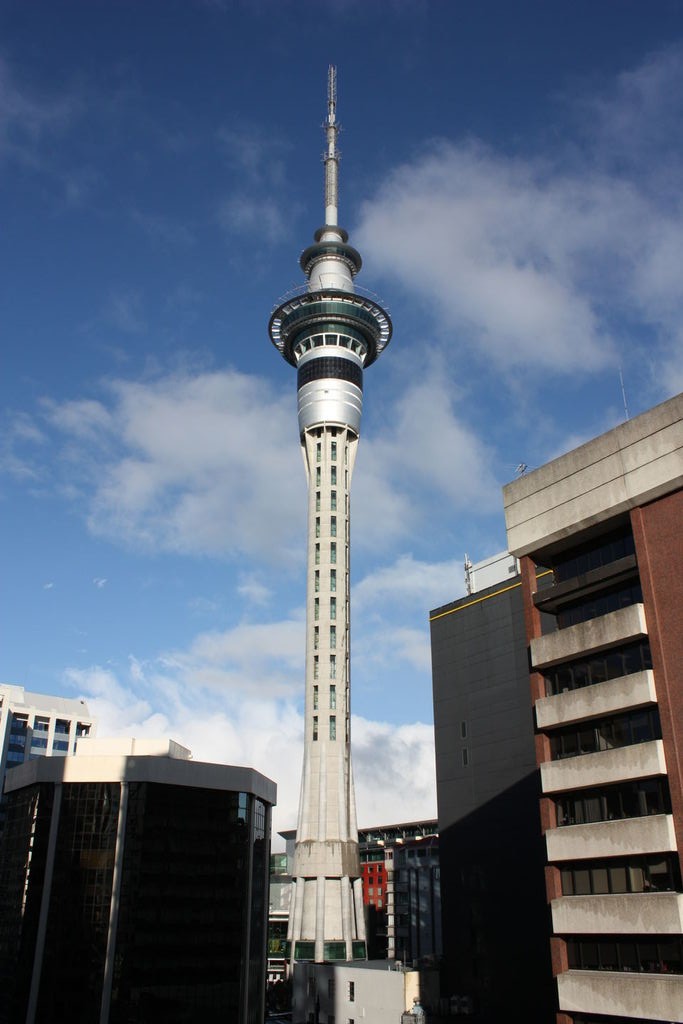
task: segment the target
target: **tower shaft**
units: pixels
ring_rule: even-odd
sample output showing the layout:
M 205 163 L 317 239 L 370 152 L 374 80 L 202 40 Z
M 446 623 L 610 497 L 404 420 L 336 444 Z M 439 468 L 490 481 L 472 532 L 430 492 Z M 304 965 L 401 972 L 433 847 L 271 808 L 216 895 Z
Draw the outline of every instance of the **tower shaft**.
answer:
M 308 283 L 299 295 L 280 304 L 269 323 L 270 338 L 286 360 L 297 368 L 299 433 L 308 486 L 306 642 L 304 753 L 293 875 L 294 889 L 287 931 L 291 960 L 342 961 L 366 958 L 366 939 L 351 758 L 350 650 L 350 487 L 360 433 L 364 371 L 378 356 L 391 338 L 391 320 L 378 303 L 355 294 L 354 278 L 361 266 L 360 254 L 347 243 L 347 232 L 337 224 L 336 71 L 329 69 L 325 165 L 325 224 L 316 232 L 315 241 L 299 258 Z

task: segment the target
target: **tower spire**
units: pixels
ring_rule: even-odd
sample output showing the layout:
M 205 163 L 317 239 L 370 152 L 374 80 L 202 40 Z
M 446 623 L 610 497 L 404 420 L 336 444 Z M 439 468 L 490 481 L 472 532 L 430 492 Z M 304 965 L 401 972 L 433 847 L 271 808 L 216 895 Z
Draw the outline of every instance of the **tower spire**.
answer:
M 339 127 L 336 122 L 336 68 L 333 64 L 328 69 L 328 82 L 327 103 L 328 111 L 325 129 L 327 146 L 324 158 L 325 168 L 325 226 L 336 226 L 338 222 L 338 178 L 339 156 L 336 143 Z

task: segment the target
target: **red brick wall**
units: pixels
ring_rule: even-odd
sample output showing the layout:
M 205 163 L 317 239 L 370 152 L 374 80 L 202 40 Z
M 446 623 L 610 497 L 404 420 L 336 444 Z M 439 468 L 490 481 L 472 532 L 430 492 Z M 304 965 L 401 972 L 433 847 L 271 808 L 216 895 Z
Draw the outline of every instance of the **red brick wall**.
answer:
M 631 516 L 653 663 L 678 850 L 683 870 L 683 491 L 678 491 L 650 504 L 632 511 Z

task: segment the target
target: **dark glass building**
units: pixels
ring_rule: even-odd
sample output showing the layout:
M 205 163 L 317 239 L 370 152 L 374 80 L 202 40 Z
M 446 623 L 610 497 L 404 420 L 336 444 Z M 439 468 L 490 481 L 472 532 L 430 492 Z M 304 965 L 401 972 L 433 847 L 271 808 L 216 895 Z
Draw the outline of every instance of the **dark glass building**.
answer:
M 199 763 L 175 756 L 79 756 L 62 759 L 39 759 L 11 772 L 0 872 L 0 1021 L 4 1024 L 60 1024 L 67 1020 L 76 1024 L 190 1024 L 226 1018 L 244 1024 L 261 1024 L 264 1013 L 266 930 L 271 807 L 275 800 L 275 784 L 250 769 Z

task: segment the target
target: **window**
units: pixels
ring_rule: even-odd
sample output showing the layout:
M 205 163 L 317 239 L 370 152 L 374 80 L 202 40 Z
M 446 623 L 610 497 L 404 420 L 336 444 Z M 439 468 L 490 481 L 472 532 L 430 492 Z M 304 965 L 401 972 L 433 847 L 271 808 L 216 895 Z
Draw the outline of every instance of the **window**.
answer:
M 461 738 L 463 739 L 467 738 L 467 724 L 465 721 L 461 721 L 461 725 L 460 729 L 461 733 Z
M 599 751 L 607 750 L 661 738 L 661 730 L 657 708 L 647 709 L 597 720 L 555 731 L 550 738 L 551 755 L 553 760 Z
M 332 512 L 337 510 L 337 494 L 336 490 L 332 490 L 330 498 L 331 508 Z
M 330 648 L 336 648 L 336 626 L 332 625 L 330 628 Z
M 319 689 L 318 685 L 314 685 L 313 690 L 313 709 L 318 711 L 319 703 Z
M 649 640 L 644 639 L 593 654 L 588 658 L 579 659 L 556 666 L 547 670 L 545 674 L 546 696 L 556 695 L 566 691 L 584 687 L 652 668 L 652 663 Z
M 321 451 L 322 445 L 320 441 L 319 440 L 316 444 L 316 461 L 319 462 L 321 461 Z
M 336 619 L 336 597 L 330 597 L 330 617 L 332 620 Z
M 321 495 L 320 491 L 316 491 L 316 511 L 319 512 L 320 510 Z
M 314 626 L 314 650 L 318 650 L 319 646 L 319 626 Z
M 336 590 L 336 569 L 332 569 L 330 572 L 330 591 L 334 593 Z
M 320 537 L 320 518 L 321 517 L 317 516 L 315 522 L 315 534 L 316 538 Z
M 330 655 L 329 674 L 330 679 L 336 679 L 336 655 Z
M 316 597 L 314 601 L 314 616 L 315 620 L 319 620 L 320 603 L 320 599 Z
M 320 573 L 317 569 L 314 574 L 314 589 L 317 593 L 320 589 Z
M 336 740 L 336 716 L 331 715 L 329 719 L 329 736 L 330 740 Z
M 462 747 L 462 765 L 466 767 L 469 763 L 469 753 L 467 747 Z
M 332 486 L 336 486 L 337 482 L 337 467 L 332 465 L 331 470 L 331 482 Z
M 315 547 L 315 564 L 318 565 L 320 564 L 320 544 L 316 542 Z
M 318 715 L 313 716 L 313 730 L 312 739 L 317 742 L 318 738 Z
M 331 542 L 330 547 L 330 560 L 332 564 L 336 564 L 337 558 L 337 547 L 336 542 Z
M 316 487 L 320 488 L 321 482 L 321 468 L 318 466 L 316 469 Z
M 314 679 L 319 679 L 319 656 L 315 654 L 314 659 L 314 669 L 313 673 Z
M 337 456 L 337 443 L 334 439 L 331 442 L 331 460 L 336 462 Z
M 329 703 L 330 709 L 336 709 L 336 685 L 331 684 L 329 694 Z
M 332 537 L 337 537 L 337 516 L 330 516 L 330 533 Z
M 572 792 L 559 797 L 557 801 L 557 820 L 559 826 L 591 823 L 595 822 L 645 816 L 652 814 L 670 813 L 670 796 L 666 779 L 645 779 L 640 781 L 607 786 L 602 788 Z

